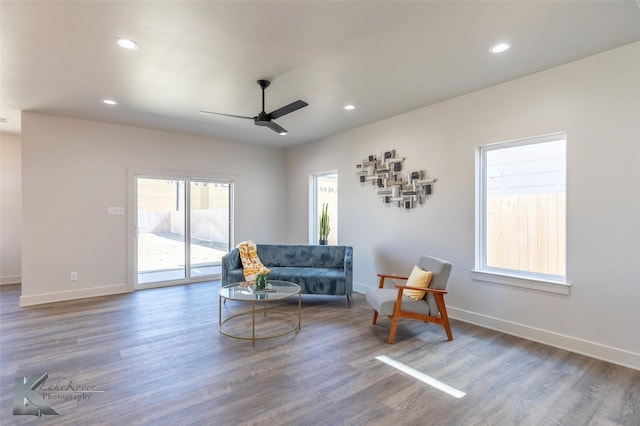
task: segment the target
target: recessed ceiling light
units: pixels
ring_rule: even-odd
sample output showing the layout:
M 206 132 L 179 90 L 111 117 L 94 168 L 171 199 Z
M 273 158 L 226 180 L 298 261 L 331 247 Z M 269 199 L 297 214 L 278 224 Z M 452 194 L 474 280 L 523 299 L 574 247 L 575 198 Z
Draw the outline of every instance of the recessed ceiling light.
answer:
M 355 109 L 355 106 L 350 104 L 343 106 L 344 109 L 350 111 Z
M 136 50 L 140 47 L 139 46 L 136 42 L 130 39 L 124 38 L 120 38 L 116 39 L 116 42 L 120 47 L 131 50 Z
M 111 99 L 104 99 L 103 102 L 104 104 L 111 105 L 116 105 L 117 103 L 117 102 Z
M 506 51 L 510 48 L 510 45 L 507 43 L 499 43 L 495 45 L 490 49 L 490 52 L 495 54 L 500 53 L 502 53 Z

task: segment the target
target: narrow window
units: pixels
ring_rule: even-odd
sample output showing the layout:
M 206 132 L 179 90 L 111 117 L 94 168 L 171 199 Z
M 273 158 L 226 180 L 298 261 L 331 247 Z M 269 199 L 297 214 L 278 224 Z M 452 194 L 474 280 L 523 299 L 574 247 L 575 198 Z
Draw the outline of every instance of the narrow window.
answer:
M 477 270 L 526 278 L 565 282 L 566 242 L 566 133 L 489 145 L 479 148 L 478 221 Z
M 338 175 L 337 171 L 330 171 L 311 175 L 310 202 L 310 210 L 311 214 L 309 227 L 310 233 L 309 240 L 311 244 L 320 244 L 320 216 L 325 205 L 326 206 L 328 215 L 329 231 L 327 238 L 327 244 L 332 245 L 338 244 Z

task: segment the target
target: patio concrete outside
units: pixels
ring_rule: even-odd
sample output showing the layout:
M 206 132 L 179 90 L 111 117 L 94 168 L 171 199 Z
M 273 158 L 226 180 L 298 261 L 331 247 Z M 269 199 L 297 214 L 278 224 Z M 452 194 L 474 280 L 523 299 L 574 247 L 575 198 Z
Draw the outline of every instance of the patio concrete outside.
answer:
M 184 270 L 185 264 L 184 252 L 185 250 L 184 237 L 178 234 L 166 233 L 143 233 L 138 236 L 138 264 L 139 282 L 149 282 L 149 279 L 139 279 L 142 275 L 156 272 Z M 220 261 L 227 252 L 225 243 L 219 243 L 197 240 L 192 240 L 191 249 L 191 258 L 192 276 L 195 269 L 195 275 L 205 275 L 197 271 L 208 270 L 212 274 L 219 270 Z M 180 277 L 170 273 L 167 279 L 175 279 Z M 218 268 L 210 269 L 217 266 Z

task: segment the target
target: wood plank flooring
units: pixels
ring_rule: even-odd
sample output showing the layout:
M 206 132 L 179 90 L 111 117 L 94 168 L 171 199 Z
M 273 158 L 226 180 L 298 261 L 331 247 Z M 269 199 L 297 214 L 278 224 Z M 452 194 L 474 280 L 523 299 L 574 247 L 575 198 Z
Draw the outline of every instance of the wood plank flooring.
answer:
M 640 425 L 640 372 L 453 320 L 454 341 L 448 342 L 441 326 L 413 321 L 401 321 L 394 346 L 386 344 L 389 322 L 385 317 L 375 326 L 371 324 L 372 310 L 360 294 L 354 295 L 350 310 L 344 297 L 303 296 L 302 325 L 300 333 L 255 343 L 231 339 L 218 333 L 218 282 L 137 291 L 130 294 L 80 300 L 27 308 L 18 308 L 19 286 L 0 286 L 0 424 L 95 425 L 438 425 Z M 43 387 L 93 387 L 94 393 L 74 394 L 88 397 L 80 400 L 44 399 L 62 414 L 42 417 L 12 415 L 15 379 L 46 371 L 49 376 Z M 459 400 L 402 374 L 374 358 L 384 354 L 467 393 Z M 226 302 L 225 314 L 241 308 L 237 302 Z M 279 308 L 296 310 L 296 299 Z M 71 394 L 53 393 L 48 398 L 64 398 Z

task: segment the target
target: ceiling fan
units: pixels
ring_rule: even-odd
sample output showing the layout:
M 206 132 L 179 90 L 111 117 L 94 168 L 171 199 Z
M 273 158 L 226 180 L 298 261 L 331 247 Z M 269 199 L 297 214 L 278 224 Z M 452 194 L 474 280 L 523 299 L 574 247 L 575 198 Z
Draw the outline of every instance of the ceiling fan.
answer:
M 265 126 L 277 133 L 281 135 L 287 135 L 287 130 L 277 124 L 273 120 L 307 106 L 309 104 L 301 100 L 298 100 L 275 110 L 269 113 L 265 113 L 265 89 L 270 85 L 270 81 L 266 80 L 257 80 L 258 85 L 262 88 L 262 110 L 257 116 L 251 117 L 205 111 L 199 111 L 202 113 L 219 115 L 247 119 L 252 119 L 257 126 Z

